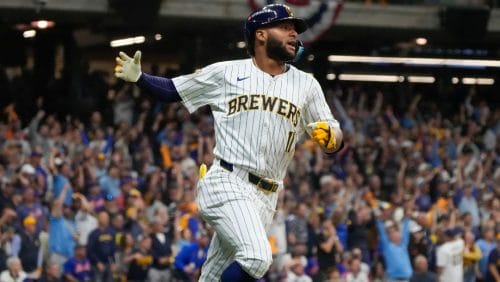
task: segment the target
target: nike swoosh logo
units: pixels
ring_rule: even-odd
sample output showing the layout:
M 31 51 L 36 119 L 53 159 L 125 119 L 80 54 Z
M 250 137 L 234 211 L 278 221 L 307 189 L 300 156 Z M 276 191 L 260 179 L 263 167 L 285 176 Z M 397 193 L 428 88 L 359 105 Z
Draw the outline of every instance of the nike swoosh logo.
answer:
M 245 76 L 247 77 L 237 77 L 237 81 L 240 81 L 248 79 L 250 76 Z

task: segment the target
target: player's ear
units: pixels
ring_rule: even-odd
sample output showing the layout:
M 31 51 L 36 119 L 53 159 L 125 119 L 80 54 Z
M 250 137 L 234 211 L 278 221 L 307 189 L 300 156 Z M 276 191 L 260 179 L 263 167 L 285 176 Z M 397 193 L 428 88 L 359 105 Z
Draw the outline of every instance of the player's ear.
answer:
M 256 41 L 266 41 L 267 37 L 267 34 L 265 30 L 261 29 L 257 29 L 255 32 L 255 35 Z

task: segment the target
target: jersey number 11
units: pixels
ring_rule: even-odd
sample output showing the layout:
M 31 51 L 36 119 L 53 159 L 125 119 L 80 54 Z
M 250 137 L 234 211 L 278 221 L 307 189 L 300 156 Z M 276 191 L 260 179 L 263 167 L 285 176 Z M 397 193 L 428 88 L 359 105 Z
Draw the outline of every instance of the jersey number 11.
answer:
M 289 131 L 288 137 L 285 149 L 285 152 L 290 152 L 291 150 L 292 145 L 294 144 L 294 140 L 296 135 L 296 132 L 292 131 Z

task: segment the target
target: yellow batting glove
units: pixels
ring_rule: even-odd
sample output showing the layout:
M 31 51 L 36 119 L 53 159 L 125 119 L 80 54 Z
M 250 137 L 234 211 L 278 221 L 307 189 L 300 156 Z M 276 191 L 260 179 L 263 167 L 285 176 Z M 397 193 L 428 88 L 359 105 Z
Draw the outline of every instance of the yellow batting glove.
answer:
M 199 171 L 199 178 L 201 179 L 205 176 L 207 172 L 207 168 L 206 164 L 202 163 L 200 166 Z
M 335 135 L 332 128 L 328 124 L 327 122 L 319 121 L 318 122 L 314 122 L 307 125 L 311 130 L 311 136 L 315 142 L 321 146 L 326 152 L 333 152 L 336 147 L 336 142 Z

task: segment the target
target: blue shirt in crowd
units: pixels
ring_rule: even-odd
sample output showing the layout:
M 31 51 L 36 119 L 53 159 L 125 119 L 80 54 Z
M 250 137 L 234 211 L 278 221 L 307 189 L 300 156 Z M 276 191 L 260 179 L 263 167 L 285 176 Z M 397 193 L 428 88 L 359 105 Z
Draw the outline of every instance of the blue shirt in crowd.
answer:
M 493 241 L 490 243 L 484 239 L 480 239 L 476 241 L 477 246 L 480 248 L 482 255 L 481 259 L 479 261 L 479 269 L 483 276 L 484 277 L 486 276 L 488 269 L 488 259 L 489 255 L 496 247 L 496 243 L 497 242 Z
M 380 242 L 386 267 L 386 274 L 388 278 L 395 279 L 409 279 L 412 275 L 412 268 L 409 256 L 408 249 L 409 239 L 410 235 L 409 228 L 409 221 L 406 217 L 403 221 L 403 227 L 401 231 L 401 241 L 398 245 L 390 241 L 386 232 L 384 222 L 380 220 L 376 222 Z
M 53 194 L 56 199 L 62 191 L 64 187 L 66 184 L 70 186 L 65 196 L 64 202 L 65 203 L 63 204 L 68 206 L 72 204 L 72 200 L 73 190 L 69 181 L 67 177 L 61 174 L 59 174 L 54 176 L 53 190 Z
M 49 216 L 49 230 L 50 234 L 49 239 L 49 249 L 51 253 L 54 252 L 67 258 L 72 257 L 74 252 L 75 242 L 73 236 L 76 229 L 74 224 L 61 216 L 59 217 Z
M 201 267 L 205 261 L 207 256 L 208 248 L 201 248 L 196 242 L 187 245 L 182 248 L 179 252 L 175 258 L 175 262 L 174 264 L 177 269 L 182 272 L 186 266 L 192 263 L 196 266 L 196 269 L 201 269 Z
M 111 196 L 115 198 L 119 196 L 121 192 L 120 187 L 120 183 L 119 179 L 110 177 L 109 175 L 104 175 L 99 179 L 99 183 L 101 188 L 102 193 L 107 196 Z

